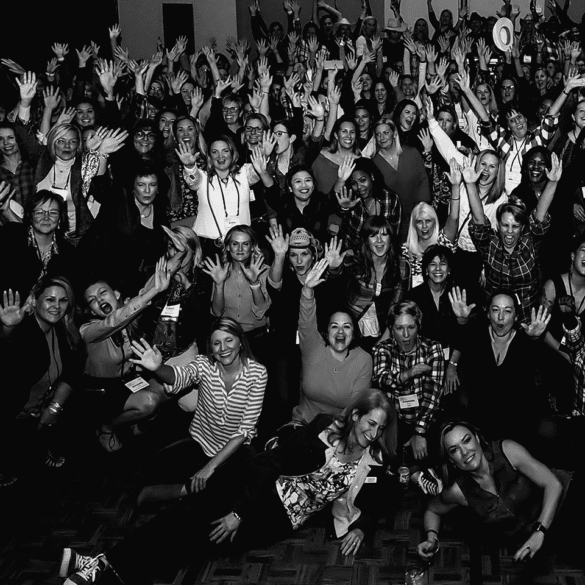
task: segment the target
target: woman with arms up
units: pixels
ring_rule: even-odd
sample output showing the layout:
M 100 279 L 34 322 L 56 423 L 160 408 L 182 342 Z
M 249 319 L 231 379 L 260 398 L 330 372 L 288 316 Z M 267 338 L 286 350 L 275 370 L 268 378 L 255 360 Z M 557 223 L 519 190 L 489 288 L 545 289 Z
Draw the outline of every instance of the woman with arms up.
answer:
M 514 556 L 515 561 L 530 559 L 540 550 L 555 516 L 564 487 L 550 469 L 532 457 L 522 445 L 510 440 L 499 440 L 487 444 L 474 426 L 462 421 L 449 421 L 442 425 L 440 433 L 440 449 L 445 487 L 441 493 L 430 501 L 424 516 L 424 527 L 427 537 L 418 547 L 419 556 L 429 561 L 438 550 L 441 517 L 459 506 L 470 509 L 481 527 L 482 536 L 490 533 L 518 547 Z
M 144 585 L 153 581 L 160 566 L 173 567 L 186 562 L 201 562 L 216 550 L 215 544 L 225 542 L 227 546 L 246 550 L 252 547 L 266 546 L 291 536 L 312 516 L 330 508 L 333 518 L 327 514 L 329 533 L 340 540 L 340 551 L 345 556 L 357 554 L 369 530 L 383 494 L 379 492 L 382 481 L 367 481 L 367 476 L 377 474 L 383 453 L 393 454 L 395 450 L 395 413 L 386 396 L 378 390 L 369 390 L 356 399 L 342 416 L 321 415 L 308 425 L 294 431 L 287 440 L 274 449 L 256 456 L 244 478 L 242 486 L 235 478 L 230 482 L 233 492 L 227 495 L 209 489 L 196 498 L 187 498 L 166 513 L 158 516 L 115 545 L 111 550 L 94 558 L 81 556 L 68 548 L 64 550 L 60 575 L 67 578 L 65 585 L 95 582 L 109 566 L 113 575 L 127 585 Z M 157 366 L 156 357 L 151 349 L 137 347 L 141 363 L 151 368 Z M 161 381 L 171 381 L 166 370 L 162 372 Z

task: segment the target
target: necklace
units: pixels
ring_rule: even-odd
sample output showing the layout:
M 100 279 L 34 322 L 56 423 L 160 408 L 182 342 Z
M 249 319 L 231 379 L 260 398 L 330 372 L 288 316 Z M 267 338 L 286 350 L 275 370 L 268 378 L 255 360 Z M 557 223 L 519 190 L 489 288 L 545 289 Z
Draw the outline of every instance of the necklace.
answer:
M 148 214 L 142 213 L 140 214 L 141 218 L 145 218 L 143 219 L 149 218 L 152 213 L 152 209 L 153 211 L 152 205 L 148 205 L 150 206 L 145 206 L 149 208 L 149 212 Z

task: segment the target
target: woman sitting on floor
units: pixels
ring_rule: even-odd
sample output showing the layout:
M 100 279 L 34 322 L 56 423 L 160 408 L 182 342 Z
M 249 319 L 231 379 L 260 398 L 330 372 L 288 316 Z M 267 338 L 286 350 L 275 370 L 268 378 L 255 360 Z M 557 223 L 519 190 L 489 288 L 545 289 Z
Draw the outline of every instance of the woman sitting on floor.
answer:
M 105 568 L 110 567 L 117 578 L 127 585 L 144 585 L 153 581 L 157 567 L 179 564 L 188 560 L 194 563 L 202 561 L 222 542 L 247 549 L 268 545 L 289 537 L 312 516 L 332 504 L 331 532 L 334 538 L 342 538 L 340 545 L 342 555 L 355 555 L 359 549 L 370 526 L 369 517 L 356 504 L 371 507 L 374 519 L 379 512 L 381 482 L 367 481 L 367 477 L 381 462 L 382 451 L 394 455 L 396 444 L 395 411 L 383 392 L 372 390 L 361 395 L 347 410 L 343 416 L 320 415 L 309 424 L 296 430 L 281 445 L 256 457 L 245 476 L 243 486 L 233 477 L 224 487 L 232 491 L 206 490 L 199 498 L 187 498 L 172 509 L 148 522 L 117 544 L 107 553 L 94 558 L 80 555 L 68 548 L 64 549 L 60 575 L 67 578 L 65 585 L 95 583 Z M 161 360 L 156 351 L 146 345 L 142 347 L 137 344 L 136 349 L 141 365 L 156 372 L 156 376 L 164 383 L 173 383 L 174 371 L 161 365 Z

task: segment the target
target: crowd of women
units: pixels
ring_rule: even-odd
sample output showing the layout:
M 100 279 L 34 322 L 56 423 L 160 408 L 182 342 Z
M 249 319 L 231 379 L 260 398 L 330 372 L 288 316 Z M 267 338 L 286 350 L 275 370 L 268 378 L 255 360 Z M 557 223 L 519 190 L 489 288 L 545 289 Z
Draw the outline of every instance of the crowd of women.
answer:
M 110 47 L 54 45 L 45 72 L 24 71 L 13 59 L 0 60 L 16 99 L 0 95 L 0 244 L 3 251 L 0 346 L 6 389 L 1 415 L 0 489 L 8 489 L 38 464 L 58 468 L 66 464 L 70 441 L 67 412 L 84 391 L 98 391 L 100 408 L 86 417 L 106 452 L 122 450 L 160 410 L 179 407 L 193 415 L 186 438 L 162 451 L 138 503 L 177 499 L 175 506 L 96 559 L 65 549 L 60 571 L 68 584 L 92 583 L 108 566 L 123 583 L 147 583 L 151 563 L 205 554 L 215 542 L 251 543 L 281 539 L 332 503 L 331 535 L 341 538 L 342 554 L 356 554 L 376 514 L 376 492 L 385 482 L 365 479 L 380 467 L 391 475 L 406 466 L 413 489 L 421 489 L 429 498 L 420 555 L 430 559 L 438 548 L 440 517 L 459 505 L 518 545 L 516 559 L 531 558 L 541 547 L 569 484 L 563 468 L 579 473 L 580 463 L 569 456 L 583 445 L 585 405 L 581 324 L 585 309 L 585 30 L 555 0 L 547 4 L 548 20 L 533 2 L 525 15 L 506 0 L 500 12 L 517 30 L 507 48 L 493 40 L 497 17 L 444 10 L 438 19 L 428 0 L 428 21 L 422 17 L 409 29 L 394 1 L 385 27 L 374 18 L 367 0 L 355 24 L 323 0 L 314 0 L 307 15 L 296 0 L 283 2 L 288 24 L 265 24 L 259 0 L 249 6 L 255 45 L 231 39 L 224 51 L 212 44 L 188 56 L 186 39 L 137 61 L 123 47 L 118 24 L 109 29 Z

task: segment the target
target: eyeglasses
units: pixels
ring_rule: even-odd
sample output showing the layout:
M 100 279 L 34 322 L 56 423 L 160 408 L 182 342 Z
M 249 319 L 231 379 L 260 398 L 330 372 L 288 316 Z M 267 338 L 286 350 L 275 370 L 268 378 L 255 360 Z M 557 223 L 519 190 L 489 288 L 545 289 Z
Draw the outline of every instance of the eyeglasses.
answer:
M 156 133 L 139 131 L 135 133 L 135 138 L 148 140 L 149 141 L 154 141 L 156 138 Z
M 247 126 L 243 129 L 245 129 L 245 131 L 251 134 L 262 134 L 263 130 L 263 128 L 261 127 L 257 127 Z
M 64 145 L 72 146 L 76 146 L 80 143 L 78 139 L 72 139 L 66 140 L 62 138 L 55 140 L 55 143 L 59 145 L 60 146 L 66 146 Z
M 44 217 L 48 217 L 51 219 L 58 219 L 60 216 L 60 211 L 58 210 L 47 210 L 49 211 L 41 210 L 34 210 L 32 215 L 36 219 L 43 219 Z
M 510 85 L 508 86 L 503 86 L 501 87 L 502 91 L 507 92 L 505 93 L 512 91 L 515 87 L 514 85 Z
M 228 113 L 233 114 L 238 112 L 239 111 L 239 107 L 225 107 L 221 109 L 224 113 Z
M 281 135 L 289 135 L 289 133 L 285 131 L 279 130 L 281 131 L 276 131 L 275 130 L 274 135 L 279 138 L 283 136 Z

